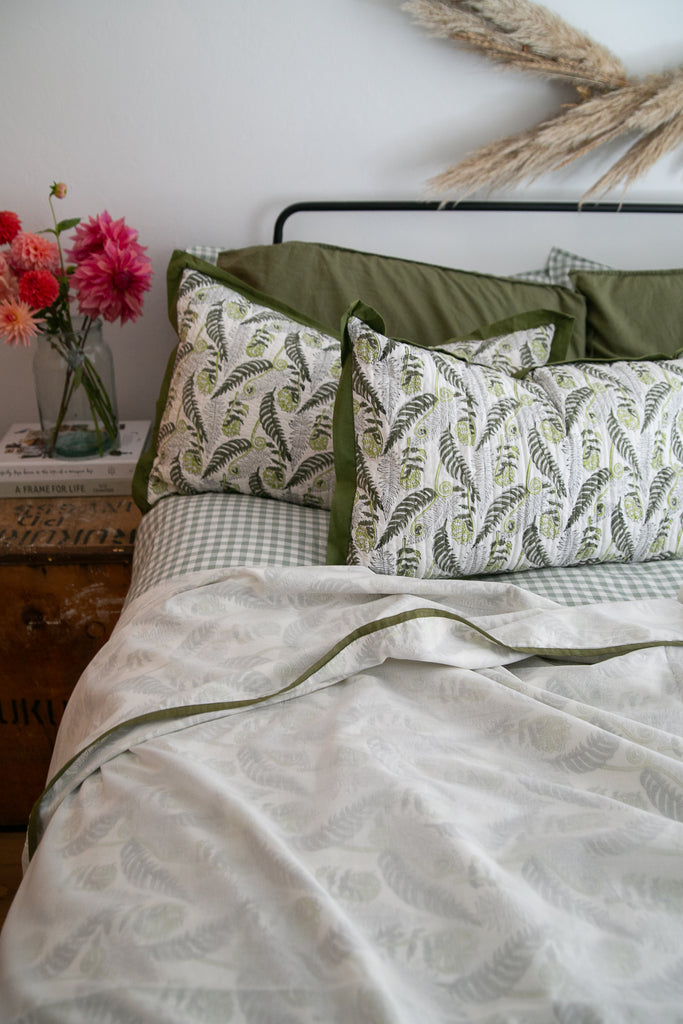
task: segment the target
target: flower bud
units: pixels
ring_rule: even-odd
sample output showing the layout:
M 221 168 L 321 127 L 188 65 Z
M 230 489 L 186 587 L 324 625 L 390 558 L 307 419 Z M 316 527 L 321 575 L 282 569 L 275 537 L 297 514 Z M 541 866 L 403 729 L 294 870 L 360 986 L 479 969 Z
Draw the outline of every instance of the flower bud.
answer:
M 67 188 L 66 183 L 60 182 L 58 183 L 53 183 L 50 194 L 54 196 L 59 199 L 63 199 L 67 192 Z

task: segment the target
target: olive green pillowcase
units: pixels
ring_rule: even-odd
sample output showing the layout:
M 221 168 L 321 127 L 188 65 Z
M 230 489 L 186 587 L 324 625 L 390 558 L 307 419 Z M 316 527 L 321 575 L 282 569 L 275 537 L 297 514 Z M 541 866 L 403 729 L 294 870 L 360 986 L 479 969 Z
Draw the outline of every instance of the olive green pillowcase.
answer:
M 571 271 L 570 277 L 577 290 L 586 299 L 586 358 L 636 359 L 648 356 L 675 357 L 683 350 L 683 269 L 629 271 L 625 270 Z
M 449 338 L 468 336 L 483 325 L 538 309 L 555 310 L 575 319 L 567 359 L 580 358 L 585 354 L 585 303 L 582 296 L 565 287 L 444 267 L 324 244 L 292 241 L 274 245 L 256 246 L 220 253 L 217 266 L 243 281 L 321 323 L 326 330 L 339 336 L 340 323 L 351 302 L 360 299 L 366 304 L 380 310 L 386 319 L 387 331 L 392 337 L 419 337 L 427 345 L 438 344 Z

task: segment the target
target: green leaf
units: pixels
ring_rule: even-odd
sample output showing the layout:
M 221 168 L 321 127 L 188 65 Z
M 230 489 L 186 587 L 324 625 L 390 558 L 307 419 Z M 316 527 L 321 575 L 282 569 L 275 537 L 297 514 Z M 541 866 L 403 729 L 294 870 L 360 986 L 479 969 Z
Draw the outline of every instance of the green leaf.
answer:
M 567 434 L 571 430 L 582 412 L 584 407 L 594 394 L 593 389 L 587 386 L 584 386 L 574 390 L 570 393 L 565 404 L 565 426 Z
M 263 397 L 259 410 L 259 417 L 261 425 L 265 432 L 275 443 L 279 451 L 282 458 L 291 461 L 291 454 L 287 442 L 287 437 L 277 416 L 275 404 L 275 396 L 274 392 L 269 392 Z
M 416 576 L 420 561 L 420 553 L 417 549 L 409 548 L 404 546 L 399 553 L 397 561 L 397 575 L 413 577 Z
M 301 343 L 299 332 L 291 332 L 286 336 L 284 345 L 286 353 L 290 361 L 296 368 L 301 378 L 310 383 L 311 378 L 308 366 L 306 361 Z
M 302 405 L 299 411 L 302 413 L 323 405 L 331 403 L 334 399 L 336 395 L 338 386 L 336 381 L 332 380 L 325 383 Z
M 386 417 L 386 411 L 375 391 L 362 370 L 360 363 L 356 357 L 354 351 L 353 358 L 352 372 L 353 390 L 369 404 L 376 416 L 381 415 Z
M 65 219 L 58 222 L 56 226 L 56 233 L 59 234 L 64 231 L 69 230 L 77 226 L 80 222 L 80 218 L 76 217 L 76 218 Z
M 372 502 L 374 507 L 384 510 L 384 506 L 381 498 L 375 487 L 373 478 L 369 470 L 362 450 L 357 443 L 355 449 L 356 475 L 357 486 L 364 490 Z
M 217 348 L 223 360 L 227 360 L 228 356 L 228 339 L 221 306 L 216 303 L 208 312 L 205 324 L 205 330 L 210 339 Z
M 609 468 L 602 468 L 594 473 L 585 481 L 580 490 L 575 504 L 567 523 L 567 529 L 571 528 L 592 505 L 597 497 L 604 489 L 607 485 L 610 479 L 611 474 Z
M 609 385 L 613 388 L 619 386 L 615 381 L 614 375 L 611 369 L 605 368 L 599 364 L 588 362 L 581 364 L 581 368 L 586 376 L 591 376 Z
M 534 463 L 544 476 L 551 480 L 557 492 L 566 497 L 567 491 L 558 466 L 549 449 L 535 426 L 534 427 L 529 430 L 528 440 L 530 454 Z
M 516 411 L 520 405 L 518 400 L 512 397 L 508 397 L 500 400 L 492 406 L 487 418 L 486 426 L 476 447 L 477 451 L 492 438 L 497 431 L 501 428 L 510 415 Z
M 634 446 L 627 434 L 614 415 L 611 410 L 607 420 L 608 433 L 612 442 L 619 453 L 629 465 L 635 474 L 640 478 L 640 471 Z
M 187 294 L 193 292 L 198 288 L 202 286 L 208 287 L 213 283 L 211 279 L 205 275 L 197 271 L 184 271 L 178 291 L 178 299 L 182 298 Z
M 645 399 L 645 412 L 643 424 L 643 429 L 647 428 L 655 419 L 660 407 L 671 391 L 669 384 L 665 381 L 661 381 L 648 390 Z
M 635 550 L 632 538 L 628 529 L 624 515 L 620 503 L 613 510 L 611 517 L 611 528 L 613 540 L 619 550 L 629 561 L 633 560 L 635 554 Z
M 180 456 L 178 453 L 172 461 L 169 470 L 169 475 L 172 483 L 177 493 L 188 495 L 194 493 L 192 486 L 186 481 L 183 469 L 180 463 Z
M 675 421 L 672 425 L 671 434 L 671 450 L 679 462 L 683 464 L 683 441 L 677 427 Z
M 534 566 L 549 567 L 553 564 L 551 559 L 545 549 L 538 529 L 535 523 L 532 523 L 524 532 L 522 540 L 522 548 L 525 555 L 529 562 Z
M 434 560 L 441 571 L 449 578 L 461 578 L 463 575 L 463 571 L 456 559 L 451 548 L 448 535 L 448 524 L 444 523 L 435 534 L 433 548 Z
M 261 375 L 267 372 L 273 368 L 273 364 L 271 360 L 263 359 L 256 359 L 239 365 L 223 382 L 215 391 L 212 397 L 215 398 L 229 391 L 237 389 L 242 383 L 252 377 Z
M 442 462 L 453 479 L 460 480 L 477 501 L 479 498 L 474 478 L 465 460 L 460 453 L 458 444 L 448 428 L 442 434 L 439 444 L 439 452 Z
M 658 471 L 650 488 L 648 498 L 648 505 L 644 521 L 646 523 L 650 520 L 656 511 L 663 505 L 666 500 L 669 490 L 676 480 L 676 474 L 670 466 L 665 466 Z
M 302 461 L 295 472 L 289 480 L 284 486 L 283 490 L 298 486 L 313 477 L 327 472 L 334 466 L 334 456 L 333 452 L 321 452 L 308 457 Z
M 408 525 L 436 499 L 436 492 L 431 488 L 424 488 L 409 494 L 397 504 L 389 523 L 378 543 L 377 547 L 382 547 L 408 527 Z
M 233 438 L 218 447 L 213 453 L 209 462 L 201 476 L 205 479 L 212 475 L 228 463 L 244 453 L 251 448 L 251 442 L 245 438 Z
M 526 486 L 518 484 L 512 486 L 501 493 L 490 505 L 485 518 L 484 524 L 475 542 L 478 543 L 490 534 L 508 514 L 512 511 L 523 501 L 527 494 Z
M 260 474 L 260 469 L 257 468 L 257 470 L 249 476 L 249 490 L 254 496 L 269 497 L 269 493 L 264 486 Z
M 391 449 L 404 435 L 418 419 L 426 415 L 436 406 L 438 399 L 432 393 L 423 393 L 409 400 L 399 409 L 384 448 L 384 454 L 388 453 Z
M 182 397 L 182 407 L 185 414 L 190 421 L 196 432 L 199 438 L 203 441 L 207 441 L 207 435 L 202 420 L 200 407 L 196 397 L 195 384 L 194 376 L 189 376 L 183 388 Z
M 276 326 L 282 322 L 291 323 L 283 314 L 275 310 L 265 309 L 243 319 L 241 323 L 246 325 L 259 324 L 269 324 Z
M 467 370 L 466 365 L 455 356 L 449 357 L 437 351 L 431 351 L 433 361 L 446 381 L 458 392 L 464 395 L 470 410 L 476 410 L 478 403 L 466 386 L 465 377 Z M 487 369 L 483 366 L 482 371 Z

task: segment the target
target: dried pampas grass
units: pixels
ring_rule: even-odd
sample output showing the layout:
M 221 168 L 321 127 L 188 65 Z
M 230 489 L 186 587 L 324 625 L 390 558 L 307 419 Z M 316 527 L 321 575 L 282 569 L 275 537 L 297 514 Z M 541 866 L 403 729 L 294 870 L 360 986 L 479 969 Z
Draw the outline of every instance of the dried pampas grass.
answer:
M 410 0 L 402 6 L 435 35 L 447 38 L 480 52 L 504 67 L 571 83 L 577 90 L 578 100 L 555 117 L 528 130 L 484 146 L 427 183 L 431 195 L 456 198 L 478 189 L 511 188 L 561 167 L 601 145 L 624 136 L 639 136 L 626 152 L 589 190 L 583 199 L 605 193 L 620 184 L 626 188 L 667 152 L 683 143 L 683 69 L 640 79 L 628 78 L 618 58 L 541 5 L 525 0 Z

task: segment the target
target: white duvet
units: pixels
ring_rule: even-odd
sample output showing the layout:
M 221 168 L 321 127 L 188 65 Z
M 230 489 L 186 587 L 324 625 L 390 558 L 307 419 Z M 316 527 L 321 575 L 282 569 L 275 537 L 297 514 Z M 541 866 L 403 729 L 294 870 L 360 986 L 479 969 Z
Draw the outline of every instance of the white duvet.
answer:
M 53 760 L 54 778 L 31 825 L 31 863 L 0 938 L 0 1022 L 89 1024 L 226 1022 L 354 1024 L 675 1022 L 683 1019 L 683 604 L 670 600 L 564 608 L 505 584 L 389 579 L 359 569 L 240 569 L 200 574 L 160 585 L 129 605 L 113 636 L 81 680 L 66 711 Z

